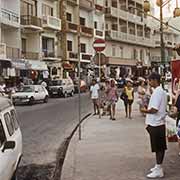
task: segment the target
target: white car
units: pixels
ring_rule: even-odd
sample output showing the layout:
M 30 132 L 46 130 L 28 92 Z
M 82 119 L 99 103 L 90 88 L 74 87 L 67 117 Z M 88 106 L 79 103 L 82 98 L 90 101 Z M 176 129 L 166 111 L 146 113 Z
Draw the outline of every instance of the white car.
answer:
M 16 178 L 16 172 L 22 156 L 22 136 L 20 128 L 18 123 L 15 109 L 10 100 L 7 98 L 0 97 L 0 180 L 15 180 Z
M 26 85 L 22 87 L 19 92 L 17 92 L 12 95 L 12 99 L 14 104 L 21 103 L 27 103 L 32 104 L 37 101 L 44 101 L 42 102 L 46 103 L 48 102 L 48 98 L 49 96 L 48 92 L 44 86 L 40 85 Z
M 75 91 L 74 84 L 72 80 L 70 79 L 61 79 L 57 80 L 52 80 L 49 85 L 49 92 L 50 96 L 57 95 L 61 97 L 62 96 L 64 96 L 66 98 L 68 95 L 73 96 Z

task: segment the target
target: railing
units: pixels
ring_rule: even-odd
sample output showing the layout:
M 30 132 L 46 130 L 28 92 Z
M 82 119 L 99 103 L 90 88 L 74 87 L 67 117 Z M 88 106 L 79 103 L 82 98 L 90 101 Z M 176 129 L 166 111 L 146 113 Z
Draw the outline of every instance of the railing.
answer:
M 43 49 L 43 57 L 55 57 L 55 52 L 50 51 L 46 49 Z
M 116 31 L 110 30 L 112 31 L 107 31 L 105 32 L 107 40 L 109 38 L 117 40 L 129 42 L 142 45 L 146 45 L 153 46 L 154 48 L 154 44 L 153 40 L 149 39 L 149 38 L 137 36 L 132 34 L 123 33 L 123 32 Z
M 78 54 L 77 53 L 69 52 L 69 58 L 76 59 L 78 58 Z
M 6 20 L 14 22 L 19 23 L 19 18 L 18 14 L 15 13 L 9 10 L 2 8 L 1 7 L 1 12 L 2 18 L 6 19 Z
M 61 20 L 58 18 L 51 16 L 43 16 L 43 25 L 46 25 L 53 28 L 61 30 Z
M 99 11 L 104 11 L 104 7 L 98 4 L 95 4 L 95 9 Z
M 102 38 L 103 34 L 103 31 L 97 30 L 95 28 L 94 32 L 95 30 L 95 35 L 97 36 L 101 36 Z
M 69 2 L 74 3 L 72 4 L 77 4 L 77 0 L 66 0 Z
M 82 56 L 81 56 L 83 60 L 91 60 L 92 55 L 86 54 L 82 54 Z
M 16 48 L 8 47 L 7 45 L 6 50 L 6 54 L 7 58 L 12 59 L 17 59 L 21 57 L 20 54 L 20 49 Z
M 39 59 L 39 53 L 31 52 L 22 52 L 21 58 L 28 59 Z
M 91 36 L 93 36 L 93 29 L 88 27 L 82 26 L 81 27 L 81 32 L 87 34 Z
M 32 25 L 40 27 L 42 27 L 42 20 L 39 18 L 35 16 L 28 15 L 24 15 L 22 16 L 21 17 L 21 24 L 24 25 Z
M 67 25 L 67 29 L 70 30 L 77 31 L 78 30 L 78 26 L 79 25 L 75 24 L 68 22 Z

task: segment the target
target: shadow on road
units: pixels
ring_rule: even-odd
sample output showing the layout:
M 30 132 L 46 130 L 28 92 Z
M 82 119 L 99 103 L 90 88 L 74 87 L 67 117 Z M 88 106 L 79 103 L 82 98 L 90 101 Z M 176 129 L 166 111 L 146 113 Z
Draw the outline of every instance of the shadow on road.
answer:
M 43 165 L 29 164 L 31 165 L 23 166 L 19 167 L 17 174 L 17 179 L 20 180 L 51 180 L 53 176 L 54 169 L 56 165 L 55 161 L 54 163 L 46 164 L 47 165 Z

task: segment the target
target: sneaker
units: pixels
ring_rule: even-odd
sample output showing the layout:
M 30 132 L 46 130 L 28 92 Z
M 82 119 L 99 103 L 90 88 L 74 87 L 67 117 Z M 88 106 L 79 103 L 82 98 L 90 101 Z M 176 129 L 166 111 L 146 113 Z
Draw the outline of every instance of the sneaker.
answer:
M 156 178 L 160 178 L 164 177 L 163 169 L 161 168 L 155 168 L 154 171 L 147 175 L 147 178 L 153 179 Z
M 154 167 L 149 170 L 152 172 L 157 169 L 157 165 L 154 166 Z

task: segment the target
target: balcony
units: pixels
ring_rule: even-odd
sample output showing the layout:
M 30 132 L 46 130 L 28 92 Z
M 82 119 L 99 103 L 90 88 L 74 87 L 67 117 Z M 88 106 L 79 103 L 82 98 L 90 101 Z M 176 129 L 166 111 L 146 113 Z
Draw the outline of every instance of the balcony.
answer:
M 43 28 L 47 29 L 51 29 L 59 31 L 61 30 L 61 20 L 58 18 L 51 16 L 43 16 Z
M 9 27 L 18 28 L 20 27 L 19 16 L 19 15 L 9 10 L 2 8 L 0 10 L 0 22 L 3 24 L 8 26 Z
M 67 3 L 73 6 L 77 6 L 78 4 L 77 0 L 67 0 Z
M 93 55 L 87 54 L 81 54 L 81 58 L 82 60 L 86 60 L 90 61 L 92 56 Z
M 122 32 L 116 31 L 110 30 L 112 31 L 106 31 L 106 39 L 111 40 L 121 41 L 129 43 L 143 45 L 149 47 L 154 47 L 155 45 L 154 46 L 154 41 L 151 39 L 143 37 L 138 36 L 131 34 L 124 33 Z
M 106 12 L 105 16 L 106 14 L 106 17 L 116 17 L 117 19 L 118 15 L 118 9 L 117 8 L 109 7 L 111 8 L 106 8 L 105 14 Z
M 19 59 L 21 57 L 20 53 L 20 49 L 6 46 L 6 57 L 10 59 Z
M 74 33 L 77 33 L 78 29 L 78 25 L 76 24 L 74 24 L 70 22 L 68 22 L 66 27 L 67 31 Z
M 80 30 L 81 34 L 88 37 L 93 37 L 93 29 L 88 27 L 82 26 L 81 25 Z
M 104 35 L 103 31 L 95 29 L 94 30 L 94 34 L 96 38 L 103 38 L 104 36 Z
M 72 60 L 73 59 L 77 60 L 78 58 L 78 54 L 73 52 L 68 52 L 68 59 Z
M 6 44 L 4 43 L 0 43 L 0 58 L 5 59 L 6 59 Z
M 102 5 L 96 4 L 95 5 L 95 9 L 97 14 L 103 14 L 104 12 L 104 7 Z
M 43 58 L 55 58 L 55 52 L 53 51 L 51 51 L 47 49 L 43 49 L 42 54 L 43 54 Z
M 92 11 L 94 9 L 93 5 L 93 1 L 91 0 L 79 0 L 79 7 L 88 11 Z
M 23 28 L 28 29 L 34 31 L 42 30 L 42 20 L 39 18 L 35 16 L 25 15 L 23 16 L 21 16 L 21 24 L 25 27 Z
M 26 59 L 36 60 L 39 59 L 39 53 L 33 52 L 22 52 L 21 58 Z

